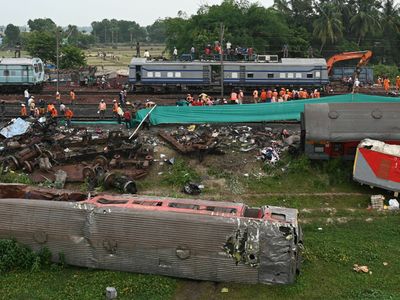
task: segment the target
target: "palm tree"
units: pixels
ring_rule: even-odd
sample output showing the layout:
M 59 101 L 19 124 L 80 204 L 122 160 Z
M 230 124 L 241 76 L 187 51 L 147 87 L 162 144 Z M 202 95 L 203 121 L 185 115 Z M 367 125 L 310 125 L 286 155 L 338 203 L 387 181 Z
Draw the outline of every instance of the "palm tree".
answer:
M 394 0 L 387 0 L 383 2 L 381 14 L 382 24 L 383 24 L 382 28 L 396 34 L 400 33 L 400 10 L 399 5 L 394 3 Z
M 320 53 L 327 42 L 328 41 L 334 43 L 340 39 L 343 35 L 343 25 L 341 19 L 342 15 L 332 3 L 324 2 L 326 3 L 321 3 L 317 10 L 319 13 L 319 17 L 314 21 L 313 26 L 314 27 L 313 34 L 317 39 L 321 41 Z
M 379 20 L 379 12 L 378 10 L 381 5 L 380 1 L 372 0 L 356 0 L 356 8 L 357 10 L 354 16 L 350 20 L 350 25 L 352 32 L 356 35 L 358 39 L 357 44 L 360 45 L 361 41 L 369 34 L 373 34 L 377 32 L 381 28 Z

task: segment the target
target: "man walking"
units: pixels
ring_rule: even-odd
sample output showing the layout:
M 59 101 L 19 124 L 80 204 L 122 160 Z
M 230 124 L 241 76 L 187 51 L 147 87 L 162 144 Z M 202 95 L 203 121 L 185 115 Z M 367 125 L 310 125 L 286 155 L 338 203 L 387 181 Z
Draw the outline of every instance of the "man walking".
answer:
M 102 99 L 99 104 L 98 108 L 99 112 L 99 119 L 104 119 L 105 115 L 106 108 L 106 104 L 104 100 L 105 99 Z

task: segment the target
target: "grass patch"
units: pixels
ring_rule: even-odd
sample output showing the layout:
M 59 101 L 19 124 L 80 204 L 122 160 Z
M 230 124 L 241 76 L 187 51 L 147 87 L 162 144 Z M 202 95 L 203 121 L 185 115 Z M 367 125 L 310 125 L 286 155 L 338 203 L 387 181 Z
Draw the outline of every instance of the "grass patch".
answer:
M 1 165 L 0 170 L 0 182 L 5 183 L 14 183 L 27 184 L 32 185 L 33 183 L 32 181 L 27 174 L 23 173 L 16 172 L 11 170 L 5 171 Z
M 166 185 L 176 187 L 182 187 L 189 182 L 195 181 L 199 181 L 200 177 L 198 173 L 190 166 L 188 162 L 180 158 L 175 160 L 175 162 L 163 176 L 161 182 Z
M 62 300 L 67 299 L 105 299 L 105 291 L 106 287 L 116 287 L 118 294 L 118 299 L 137 299 L 141 300 L 154 299 L 170 299 L 175 289 L 176 284 L 176 280 L 168 277 L 136 274 L 122 272 L 102 271 L 67 267 L 63 269 L 51 269 L 33 273 L 21 271 L 12 272 L 0 277 L 0 292 L 3 299 L 58 299 Z

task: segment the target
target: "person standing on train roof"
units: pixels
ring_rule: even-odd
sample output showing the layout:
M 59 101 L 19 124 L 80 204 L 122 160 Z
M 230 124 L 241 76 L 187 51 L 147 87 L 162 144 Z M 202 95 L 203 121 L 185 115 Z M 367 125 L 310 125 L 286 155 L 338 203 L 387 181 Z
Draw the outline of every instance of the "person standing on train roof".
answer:
M 147 59 L 147 60 L 150 59 L 150 54 L 148 50 L 146 49 L 144 53 L 143 57 Z
M 191 50 L 190 48 L 191 60 L 193 60 L 195 59 L 195 48 L 192 44 Z
M 177 60 L 178 54 L 177 48 L 175 47 L 174 46 L 173 53 L 173 60 Z

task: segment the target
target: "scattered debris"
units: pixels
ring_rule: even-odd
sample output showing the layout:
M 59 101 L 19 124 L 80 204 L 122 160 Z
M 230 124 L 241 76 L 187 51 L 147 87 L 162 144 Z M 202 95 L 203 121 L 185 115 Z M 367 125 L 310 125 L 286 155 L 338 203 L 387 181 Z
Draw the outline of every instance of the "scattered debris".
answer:
M 53 120 L 44 118 L 39 121 L 29 122 L 22 120 L 22 125 L 29 123 L 29 130 L 23 130 L 23 134 L 10 136 L 0 142 L 1 151 L 0 162 L 3 166 L 5 171 L 12 170 L 21 170 L 27 173 L 34 182 L 38 183 L 48 180 L 52 182 L 57 182 L 57 186 L 63 186 L 63 180 L 56 179 L 56 174 L 66 174 L 66 182 L 82 182 L 90 178 L 90 185 L 95 186 L 98 179 L 103 177 L 107 171 L 120 172 L 133 179 L 137 179 L 146 175 L 153 160 L 154 139 L 140 137 L 130 140 L 126 131 L 112 131 L 83 128 L 71 128 L 57 127 Z
M 353 270 L 357 272 L 358 273 L 368 273 L 370 272 L 368 268 L 369 267 L 364 265 L 362 266 L 357 265 L 359 264 L 354 264 L 353 266 Z
M 117 299 L 117 291 L 115 287 L 107 287 L 106 290 L 106 299 L 108 300 Z
M 389 203 L 389 210 L 398 210 L 399 208 L 399 203 L 397 199 L 390 199 L 388 203 Z
M 370 199 L 371 199 L 371 208 L 377 210 L 383 210 L 384 208 L 384 202 L 385 198 L 384 196 L 379 194 L 380 195 L 372 195 Z
M 192 195 L 199 195 L 204 187 L 205 186 L 194 183 L 189 183 L 184 186 L 182 191 L 187 194 Z
M 221 293 L 228 293 L 229 291 L 229 289 L 225 287 L 221 289 Z

